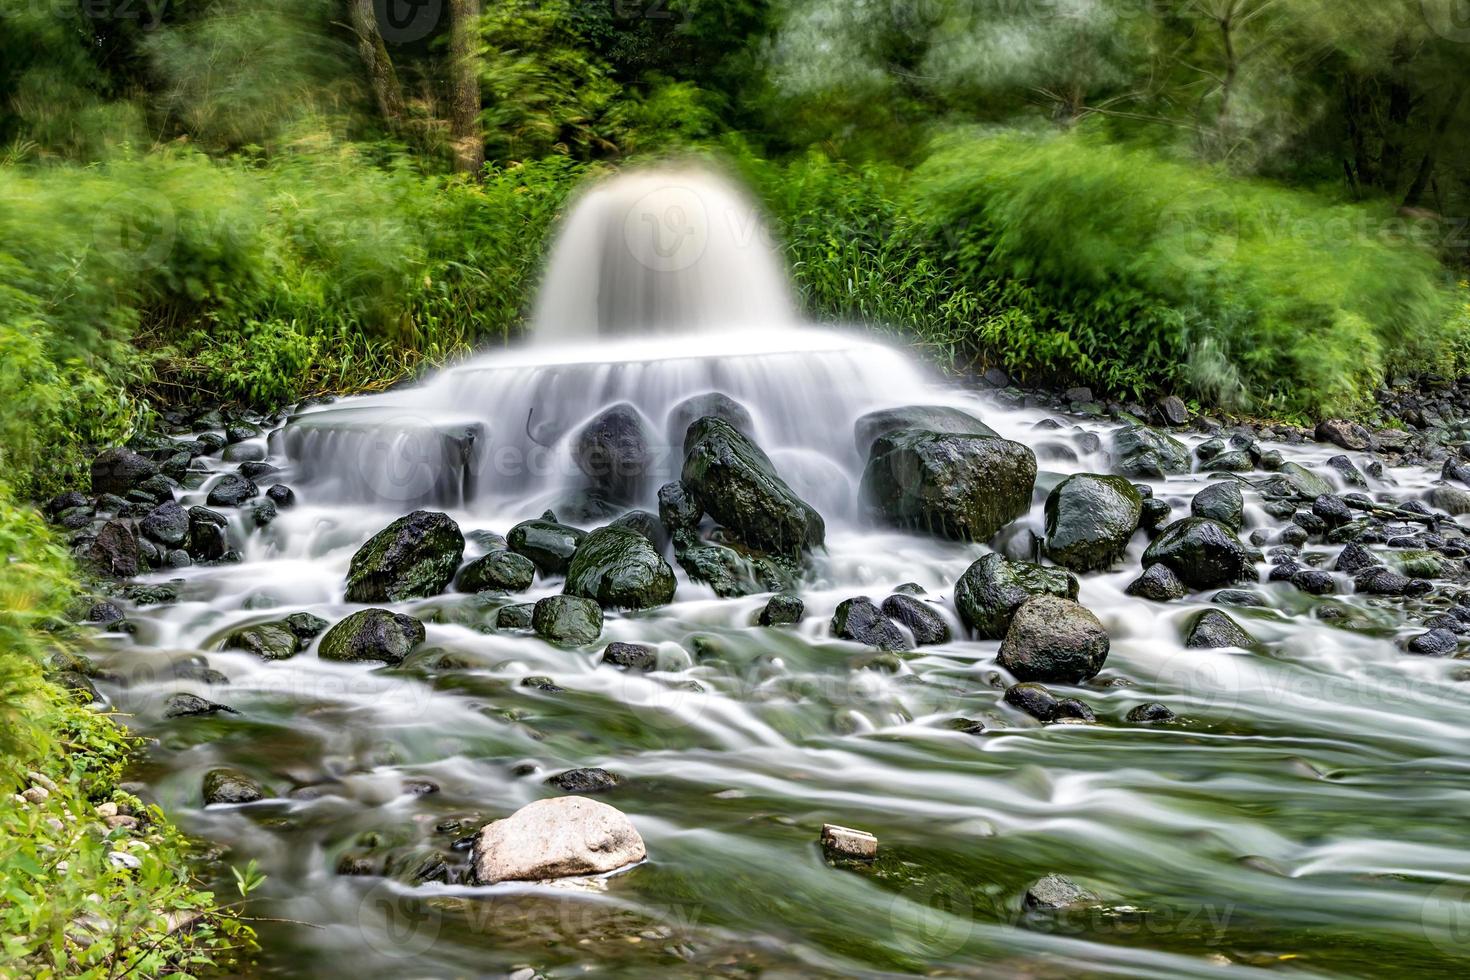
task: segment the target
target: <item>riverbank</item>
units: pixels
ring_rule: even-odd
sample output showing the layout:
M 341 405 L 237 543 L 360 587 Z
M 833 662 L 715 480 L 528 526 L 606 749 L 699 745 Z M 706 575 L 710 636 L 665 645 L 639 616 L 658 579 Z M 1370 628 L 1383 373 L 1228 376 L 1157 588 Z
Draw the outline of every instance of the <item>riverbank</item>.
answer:
M 112 715 L 93 710 L 87 689 L 96 670 L 77 649 L 68 609 L 81 586 L 76 570 L 50 530 L 29 510 L 0 499 L 0 548 L 9 558 L 0 569 L 0 693 L 0 875 L 7 883 L 0 906 L 6 976 L 152 977 L 185 970 L 196 973 L 249 957 L 254 948 L 253 931 L 232 912 L 232 896 L 211 893 L 198 876 L 199 851 L 159 808 L 144 806 L 125 777 L 143 750 L 143 742 Z

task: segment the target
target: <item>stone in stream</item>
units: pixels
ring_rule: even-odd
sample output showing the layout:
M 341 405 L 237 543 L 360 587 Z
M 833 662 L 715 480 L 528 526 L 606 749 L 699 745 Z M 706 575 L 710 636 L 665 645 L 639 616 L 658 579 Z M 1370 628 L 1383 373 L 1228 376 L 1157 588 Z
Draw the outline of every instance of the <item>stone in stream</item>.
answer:
M 1428 499 L 1431 506 L 1454 516 L 1461 516 L 1470 513 L 1470 492 L 1459 488 L 1447 486 L 1440 486 L 1432 489 L 1429 494 Z
M 1113 433 L 1111 444 L 1111 451 L 1118 473 L 1124 476 L 1147 479 L 1161 479 L 1171 473 L 1187 473 L 1191 470 L 1188 450 L 1182 443 L 1163 433 L 1145 426 L 1128 426 Z
M 158 506 L 148 513 L 138 524 L 138 530 L 145 537 L 159 544 L 172 548 L 180 546 L 187 540 L 189 529 L 189 517 L 187 512 L 178 502 L 170 501 Z
M 672 569 L 646 537 L 626 527 L 608 526 L 593 531 L 582 540 L 568 565 L 565 589 L 566 594 L 592 600 L 605 609 L 645 609 L 666 604 L 672 600 L 676 589 L 676 581 Z
M 586 645 L 596 640 L 601 634 L 603 623 L 602 611 L 597 602 L 581 597 L 566 594 L 546 597 L 535 603 L 532 615 L 532 626 L 538 635 L 553 643 L 576 646 Z
M 1091 724 L 1097 721 L 1096 715 L 1090 706 L 1080 699 L 1076 698 L 1064 698 L 1057 702 L 1055 714 L 1052 721 L 1059 724 Z
M 289 629 L 304 645 L 327 629 L 330 624 L 325 619 L 303 611 L 290 614 L 280 621 L 282 625 Z
M 531 881 L 607 873 L 635 864 L 646 858 L 645 844 L 627 816 L 607 804 L 574 795 L 532 802 L 507 818 L 485 825 L 476 837 L 471 856 L 471 876 L 475 884 L 488 885 L 510 880 Z
M 444 513 L 419 510 L 396 520 L 374 535 L 354 555 L 349 566 L 345 599 L 349 602 L 371 602 L 394 601 L 439 595 L 451 581 L 462 560 L 465 543 L 457 524 Z
M 1066 479 L 1052 489 L 1045 502 L 1046 555 L 1058 564 L 1079 572 L 1105 569 L 1122 556 L 1142 517 L 1142 496 L 1125 478 L 1079 473 Z
M 982 639 L 1000 639 L 1004 637 L 1017 609 L 1030 598 L 1040 595 L 1051 595 L 1069 599 L 1078 597 L 1079 584 L 1075 576 L 1061 569 L 1047 568 L 1028 562 L 1011 560 L 995 554 L 988 554 L 974 562 L 959 579 L 954 589 L 954 601 L 961 620 Z
M 766 590 L 758 579 L 758 571 L 754 562 L 729 547 L 713 544 L 697 544 L 677 551 L 677 561 L 691 581 L 707 584 L 720 598 L 732 598 L 755 594 Z
M 821 516 L 780 478 L 768 457 L 758 446 L 724 420 L 708 416 L 695 421 L 688 430 L 681 481 L 698 502 L 700 508 L 743 544 L 761 551 L 793 557 L 824 544 L 825 526 Z
M 210 489 L 206 498 L 206 504 L 210 507 L 240 507 L 248 500 L 258 495 L 258 487 L 253 481 L 237 473 L 225 473 Z
M 1006 689 L 1003 698 L 1006 703 L 1042 722 L 1051 722 L 1056 716 L 1059 702 L 1055 695 L 1042 684 L 1034 682 L 1025 682 L 1013 685 Z
M 670 537 L 665 531 L 659 517 L 645 510 L 632 510 L 612 521 L 609 526 L 633 531 L 643 537 L 657 550 L 662 553 L 667 549 Z
M 1172 512 L 1172 507 L 1168 502 L 1158 498 L 1143 499 L 1141 512 L 1140 527 L 1148 533 L 1152 533 L 1167 523 Z
M 233 768 L 222 767 L 210 770 L 203 778 L 202 795 L 205 805 L 223 804 L 232 805 L 254 802 L 263 799 L 265 794 L 260 783 L 245 773 Z
M 1207 610 L 1193 616 L 1187 629 L 1185 646 L 1192 649 L 1252 648 L 1257 641 L 1227 614 L 1217 610 Z
M 710 417 L 719 418 L 746 437 L 754 438 L 754 423 L 748 410 L 738 402 L 721 392 L 711 391 L 684 399 L 669 411 L 666 422 L 667 444 L 681 454 L 686 450 L 685 440 L 690 426 L 700 418 Z
M 1315 436 L 1318 441 L 1332 443 L 1344 449 L 1360 451 L 1369 449 L 1373 438 L 1365 427 L 1346 420 L 1333 419 L 1320 422 L 1316 427 Z
M 1197 493 L 1191 501 L 1191 515 L 1198 517 L 1208 518 L 1217 522 L 1235 533 L 1239 533 L 1244 524 L 1244 502 L 1242 493 L 1238 484 L 1231 482 L 1224 482 L 1209 485 Z
M 703 516 L 700 504 L 681 482 L 676 481 L 663 485 L 658 492 L 658 502 L 659 518 L 676 549 L 681 550 L 694 546 L 698 540 L 698 526 Z
M 496 613 L 495 628 L 503 630 L 513 629 L 526 630 L 532 628 L 534 603 L 522 603 L 501 607 Z
M 1167 425 L 1174 426 L 1182 426 L 1188 423 L 1189 419 L 1188 409 L 1182 399 L 1174 395 L 1169 395 L 1159 400 L 1156 406 L 1156 411 L 1161 420 Z
M 875 411 L 860 417 L 854 424 L 854 444 L 861 458 L 867 459 L 875 442 L 881 437 L 900 430 L 913 429 L 939 433 L 964 434 L 999 438 L 997 433 L 971 414 L 952 406 L 915 405 Z
M 1328 595 L 1336 593 L 1337 589 L 1336 581 L 1330 573 L 1322 570 L 1306 568 L 1297 570 L 1290 575 L 1289 582 L 1303 592 L 1313 595 Z
M 138 574 L 142 566 L 138 541 L 132 527 L 126 521 L 114 520 L 104 524 L 87 549 L 86 556 L 88 565 L 101 574 L 121 578 L 130 578 Z
M 1019 680 L 1071 684 L 1080 683 L 1095 676 L 1104 665 L 1110 646 L 1108 634 L 1095 614 L 1070 599 L 1044 595 L 1028 599 L 1016 612 L 1002 642 L 996 662 Z
M 189 527 L 186 550 L 190 557 L 197 561 L 211 561 L 221 559 L 228 551 L 228 542 L 226 532 L 228 521 L 222 515 L 203 507 L 193 507 L 188 510 Z
M 658 661 L 657 652 L 653 647 L 642 644 L 623 642 L 614 642 L 608 644 L 603 650 L 601 662 L 623 670 L 638 672 L 657 670 Z
M 1167 565 L 1189 587 L 1199 589 L 1226 586 L 1249 577 L 1251 573 L 1251 559 L 1245 547 L 1228 528 L 1208 518 L 1192 517 L 1175 522 L 1162 530 L 1144 553 L 1143 562 L 1145 567 L 1161 563 Z
M 831 629 L 834 636 L 887 651 L 899 651 L 911 649 L 912 644 L 908 636 L 866 596 L 847 599 L 838 604 L 831 621 Z
M 1455 633 L 1446 628 L 1435 628 L 1411 638 L 1406 646 L 1407 651 L 1417 655 L 1433 657 L 1446 657 L 1451 655 L 1457 650 L 1459 641 Z
M 1256 482 L 1255 486 L 1265 497 L 1293 497 L 1304 500 L 1311 500 L 1324 494 L 1330 494 L 1334 491 L 1331 484 L 1305 467 L 1293 462 L 1282 463 L 1278 474 Z
M 1024 445 L 992 436 L 936 432 L 918 429 L 902 429 L 885 434 L 874 442 L 861 480 L 860 493 L 879 519 L 891 525 L 961 541 L 987 542 L 1007 524 L 1029 511 L 1037 472 L 1036 455 Z
M 488 553 L 468 563 L 459 571 L 454 586 L 461 592 L 477 593 L 486 591 L 497 592 L 518 592 L 531 588 L 535 572 L 534 562 L 522 555 L 504 549 Z
M 318 649 L 318 657 L 323 660 L 351 662 L 369 662 L 378 661 L 393 665 L 399 664 L 427 636 L 423 623 L 414 617 L 379 608 L 371 608 L 352 614 L 335 625 L 322 637 Z
M 163 711 L 163 717 L 167 719 L 206 716 L 221 712 L 240 714 L 237 710 L 225 705 L 207 700 L 191 693 L 181 692 L 170 695 L 166 700 Z
M 1393 597 L 1411 595 L 1422 595 L 1431 591 L 1433 587 L 1432 583 L 1424 580 L 1411 579 L 1381 566 L 1375 566 L 1360 571 L 1354 577 L 1354 586 L 1358 593 Z
M 878 841 L 875 835 L 865 831 L 829 824 L 823 824 L 820 834 L 820 843 L 824 853 L 829 859 L 871 862 L 877 858 Z
M 621 777 L 604 769 L 592 767 L 567 770 L 547 778 L 545 783 L 565 792 L 575 794 L 585 794 L 605 792 L 616 788 L 621 782 Z
M 283 484 L 274 484 L 265 491 L 266 497 L 276 505 L 278 509 L 286 509 L 295 505 L 295 493 L 290 487 Z
M 1066 877 L 1055 874 L 1048 874 L 1029 887 L 1023 899 L 1024 907 L 1029 911 L 1058 911 L 1085 905 L 1096 905 L 1099 900 L 1097 896 L 1082 888 Z
M 1125 589 L 1126 595 L 1162 602 L 1182 598 L 1187 592 L 1186 586 L 1170 568 L 1162 563 L 1146 567 L 1141 576 L 1129 584 Z
M 1325 494 L 1317 496 L 1312 505 L 1312 514 L 1323 522 L 1326 528 L 1333 529 L 1347 524 L 1354 519 L 1352 511 L 1341 497 L 1330 494 Z
M 1339 572 L 1354 574 L 1379 565 L 1377 559 L 1362 545 L 1355 543 L 1349 543 L 1339 553 L 1334 564 L 1334 569 Z
M 113 447 L 102 451 L 91 463 L 91 486 L 93 495 L 112 494 L 123 496 L 151 477 L 160 473 L 157 464 L 135 452 L 119 447 Z
M 793 625 L 802 619 L 804 612 L 804 602 L 799 596 L 788 593 L 778 593 L 769 599 L 759 615 L 758 622 L 761 626 L 770 626 Z
M 1127 713 L 1125 720 L 1131 723 L 1140 724 L 1150 724 L 1165 723 L 1175 720 L 1176 716 L 1174 712 L 1165 705 L 1158 702 L 1148 702 L 1134 707 Z
M 641 496 L 652 470 L 653 458 L 649 428 L 640 412 L 631 404 L 621 403 L 603 411 L 583 428 L 576 436 L 573 447 L 573 457 L 579 469 L 609 501 L 619 504 L 633 503 Z
M 275 661 L 289 659 L 301 651 L 302 643 L 295 631 L 284 621 L 275 621 L 246 626 L 233 631 L 227 635 L 221 645 L 221 649 L 249 652 L 266 661 Z
M 951 630 L 944 618 L 932 605 L 910 595 L 895 594 L 887 597 L 881 605 L 881 613 L 908 629 L 913 636 L 915 645 L 922 646 L 948 643 L 951 638 Z
M 543 575 L 565 575 L 569 563 L 579 544 L 587 536 L 585 531 L 557 522 L 554 515 L 549 511 L 539 519 L 525 521 L 512 527 L 507 536 L 508 550 L 528 558 Z

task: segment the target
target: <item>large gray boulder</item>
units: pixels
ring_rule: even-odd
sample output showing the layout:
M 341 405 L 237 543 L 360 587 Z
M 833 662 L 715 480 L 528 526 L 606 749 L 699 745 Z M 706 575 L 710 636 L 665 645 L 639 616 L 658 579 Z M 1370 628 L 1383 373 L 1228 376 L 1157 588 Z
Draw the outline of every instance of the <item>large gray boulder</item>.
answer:
M 264 660 L 273 661 L 289 659 L 302 650 L 301 638 L 286 621 L 273 621 L 245 626 L 230 632 L 221 643 L 221 649 L 249 652 Z
M 861 482 L 861 493 L 881 520 L 895 526 L 926 531 L 935 535 L 963 541 L 987 541 L 1005 525 L 1029 511 L 1036 477 L 1036 459 L 1029 447 L 996 437 L 902 428 L 875 440 Z
M 1046 594 L 1075 600 L 1079 590 L 1078 580 L 1065 570 L 1040 566 L 1029 562 L 1011 560 L 994 553 L 984 556 L 972 564 L 957 582 L 954 595 L 955 605 L 962 621 L 981 639 L 1000 639 L 1005 636 L 1014 614 L 1021 605 L 1035 596 Z
M 1108 633 L 1094 614 L 1072 600 L 1047 595 L 1031 598 L 1017 610 L 1000 648 L 997 663 L 1021 681 L 1076 684 L 1094 677 L 1104 665 L 1110 646 Z
M 739 541 L 759 551 L 792 556 L 823 545 L 826 528 L 820 515 L 780 478 L 770 460 L 760 448 L 726 421 L 715 417 L 703 417 L 690 426 L 685 442 L 686 452 L 681 481 L 703 510 Z
M 934 432 L 998 437 L 997 433 L 971 414 L 952 406 L 914 405 L 875 411 L 860 417 L 854 424 L 854 442 L 860 456 L 866 459 L 874 443 L 883 436 L 904 429 L 916 429 Z
M 350 602 L 396 601 L 436 595 L 444 591 L 461 563 L 465 545 L 463 536 L 457 524 L 445 514 L 419 510 L 395 521 L 369 539 L 352 558 L 347 579 L 346 599 Z
M 607 873 L 638 863 L 646 858 L 645 844 L 627 816 L 608 804 L 576 796 L 566 796 L 536 801 L 516 811 L 510 817 L 485 825 L 476 837 L 471 856 L 471 874 L 476 884 L 489 885 L 504 881 L 537 881 Z
M 1227 527 L 1207 518 L 1191 517 L 1176 522 L 1164 528 L 1146 550 L 1143 559 L 1144 567 L 1160 563 L 1169 567 L 1185 585 L 1197 590 L 1225 586 L 1252 576 L 1251 558 L 1246 548 Z
M 1233 482 L 1223 482 L 1210 485 L 1198 492 L 1191 501 L 1191 513 L 1195 516 L 1208 518 L 1217 522 L 1233 532 L 1239 533 L 1244 523 L 1244 499 L 1239 485 Z
M 426 632 L 422 622 L 413 617 L 377 607 L 354 613 L 328 630 L 319 645 L 318 656 L 324 660 L 352 662 L 368 662 L 379 661 L 396 666 L 425 638 Z
M 539 636 L 554 643 L 573 646 L 586 645 L 596 640 L 602 633 L 603 615 L 600 606 L 594 601 L 583 597 L 568 595 L 557 595 L 543 598 L 535 603 L 532 613 L 531 626 Z
M 644 609 L 669 603 L 675 594 L 676 582 L 673 571 L 647 537 L 627 527 L 609 526 L 592 531 L 581 543 L 569 563 L 565 587 L 566 594 L 593 600 L 604 608 Z
M 831 621 L 832 634 L 838 638 L 863 644 L 887 651 L 902 651 L 911 649 L 913 645 L 906 634 L 866 596 L 845 599 L 837 607 Z
M 1048 496 L 1045 506 L 1046 547 L 1048 556 L 1059 564 L 1080 572 L 1106 568 L 1122 556 L 1142 517 L 1142 497 L 1132 484 L 1122 477 L 1079 474 L 1068 478 L 1054 488 Z

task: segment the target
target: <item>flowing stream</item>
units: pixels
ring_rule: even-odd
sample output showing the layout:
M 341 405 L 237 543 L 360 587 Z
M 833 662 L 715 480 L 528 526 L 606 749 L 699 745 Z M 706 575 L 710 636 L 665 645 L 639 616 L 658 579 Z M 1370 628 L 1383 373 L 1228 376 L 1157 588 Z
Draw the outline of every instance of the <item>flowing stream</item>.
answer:
M 287 976 L 711 976 L 1229 976 L 1452 975 L 1466 966 L 1470 855 L 1458 825 L 1470 808 L 1469 696 L 1462 662 L 1407 656 L 1399 643 L 1414 630 L 1401 601 L 1344 595 L 1315 598 L 1260 577 L 1265 607 L 1230 610 L 1264 645 L 1259 653 L 1184 649 L 1181 626 L 1211 593 L 1163 605 L 1124 595 L 1147 543 L 1140 533 L 1114 571 L 1082 576 L 1080 601 L 1102 619 L 1113 641 L 1104 672 L 1078 689 L 1100 723 L 1043 726 L 1004 706 L 996 643 L 964 638 L 892 659 L 829 636 L 828 620 L 840 600 L 916 583 L 946 611 L 956 578 L 988 548 L 881 529 L 859 507 L 853 420 L 876 407 L 940 403 L 962 406 L 1039 455 L 1037 502 L 1013 530 L 1041 532 L 1044 494 L 1064 473 L 1108 471 L 1108 421 L 1001 408 L 989 395 L 943 383 L 905 354 L 855 335 L 795 324 L 777 266 L 739 197 L 714 178 L 684 173 L 665 188 L 652 173 L 590 192 L 568 219 L 547 275 L 534 344 L 477 358 L 410 389 L 306 408 L 260 442 L 299 502 L 263 529 L 232 511 L 230 535 L 241 561 L 155 573 L 147 581 L 176 583 L 177 601 L 128 608 L 136 633 L 98 637 L 103 693 L 156 742 L 138 776 L 167 810 L 236 865 L 254 857 L 270 878 L 250 902 L 266 949 L 259 972 Z M 752 412 L 755 437 L 793 488 L 825 516 L 828 541 L 802 591 L 807 615 L 795 629 L 752 625 L 768 596 L 722 600 L 680 572 L 675 602 L 644 614 L 609 614 L 601 641 L 580 652 L 488 626 L 498 605 L 559 593 L 561 581 L 540 579 L 525 596 L 446 595 L 392 605 L 427 622 L 427 641 L 400 667 L 328 663 L 309 650 L 276 663 L 217 648 L 229 630 L 303 609 L 334 623 L 359 607 L 343 601 L 348 560 L 369 536 L 415 507 L 444 510 L 466 531 L 505 530 L 548 509 L 587 528 L 600 523 L 568 445 L 578 426 L 612 404 L 629 403 L 668 444 L 638 506 L 655 511 L 653 490 L 678 475 L 680 434 L 668 416 L 685 397 L 723 391 Z M 593 886 L 411 884 L 409 874 L 338 874 L 343 857 L 366 854 L 391 870 L 465 859 L 458 840 L 552 791 L 545 777 L 578 766 L 603 766 L 624 781 L 601 798 L 629 815 L 647 843 L 648 861 Z M 1045 915 L 1021 909 L 1026 887 L 1047 873 L 1064 874 L 1104 897 L 1102 906 Z M 830 867 L 816 841 L 828 821 L 876 833 L 881 857 L 868 868 Z M 201 776 L 220 764 L 244 769 L 267 785 L 268 799 L 241 806 L 201 806 Z M 613 639 L 657 645 L 660 670 L 640 675 L 597 665 L 600 648 Z M 182 690 L 227 704 L 240 713 L 166 720 L 163 700 Z M 1389 469 L 1369 492 L 1421 498 L 1435 473 Z M 1152 484 L 1180 517 L 1209 476 L 1197 472 Z M 1130 707 L 1162 700 L 1180 719 L 1153 727 L 1123 721 Z M 701 246 L 685 257 L 637 236 L 681 231 Z M 1276 447 L 1325 476 L 1325 446 Z M 1278 526 L 1248 492 L 1246 528 Z M 956 729 L 956 718 L 983 721 L 980 735 Z M 208 482 L 181 499 L 202 505 Z

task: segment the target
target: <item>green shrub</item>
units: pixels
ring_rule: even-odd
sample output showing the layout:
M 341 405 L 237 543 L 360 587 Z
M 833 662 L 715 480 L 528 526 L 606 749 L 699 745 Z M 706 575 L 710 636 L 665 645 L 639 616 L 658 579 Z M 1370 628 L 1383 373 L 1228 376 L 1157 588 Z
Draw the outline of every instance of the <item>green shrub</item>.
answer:
M 1453 369 L 1461 334 L 1453 325 L 1436 260 L 1423 250 L 1396 242 L 1392 215 L 1373 208 L 1331 204 L 1313 196 L 1162 159 L 1151 152 L 1098 143 L 1081 134 L 1041 138 L 1013 134 L 961 137 L 941 146 L 914 176 L 913 212 L 947 268 L 1017 312 L 1009 323 L 994 319 L 976 328 L 1004 367 L 1026 376 L 1086 382 L 1116 393 L 1143 394 L 1179 388 L 1215 404 L 1273 414 L 1347 413 L 1364 408 L 1371 390 L 1391 372 Z

